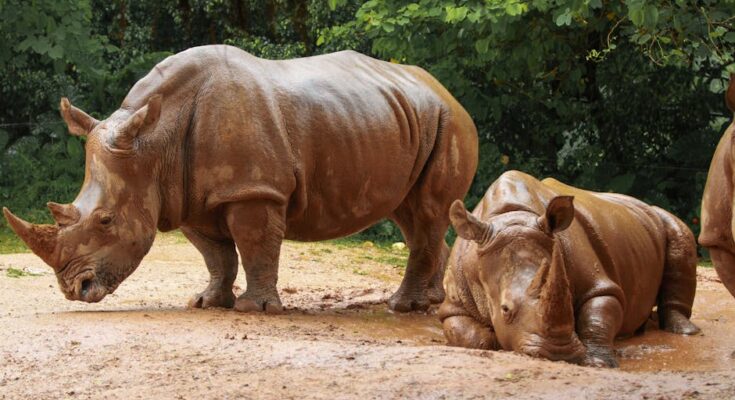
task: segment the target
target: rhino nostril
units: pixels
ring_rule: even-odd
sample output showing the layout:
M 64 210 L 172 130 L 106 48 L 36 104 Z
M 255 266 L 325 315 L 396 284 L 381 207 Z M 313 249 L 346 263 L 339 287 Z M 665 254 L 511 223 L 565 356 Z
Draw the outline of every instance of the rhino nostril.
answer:
M 86 279 L 82 282 L 81 289 L 81 295 L 82 297 L 86 296 L 92 283 L 90 279 Z

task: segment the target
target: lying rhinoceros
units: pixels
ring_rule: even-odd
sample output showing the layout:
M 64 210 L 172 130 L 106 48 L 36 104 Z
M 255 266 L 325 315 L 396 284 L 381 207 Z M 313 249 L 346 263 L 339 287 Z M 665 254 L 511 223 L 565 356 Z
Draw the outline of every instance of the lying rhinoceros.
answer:
M 441 84 L 421 68 L 383 62 L 351 51 L 287 61 L 263 60 L 231 46 L 205 46 L 187 50 L 161 62 L 133 87 L 118 110 L 101 122 L 61 99 L 61 111 L 72 135 L 87 135 L 85 179 L 80 193 L 72 204 L 48 203 L 57 225 L 32 225 L 3 210 L 9 224 L 31 249 L 55 270 L 62 291 L 68 299 L 97 302 L 111 292 L 134 271 L 151 246 L 157 229 L 164 231 L 180 228 L 202 254 L 211 275 L 209 286 L 189 302 L 192 307 L 234 307 L 240 311 L 263 310 L 275 313 L 283 309 L 276 287 L 280 246 L 283 238 L 310 241 L 341 237 L 359 231 L 387 216 L 399 225 L 411 251 L 403 283 L 389 301 L 390 308 L 401 311 L 429 308 L 430 302 L 442 302 L 444 294 L 441 284 L 448 249 L 444 241 L 451 200 L 465 196 L 477 166 L 477 132 L 469 115 Z M 232 290 L 238 266 L 237 247 L 247 278 L 247 291 L 236 300 Z
M 733 219 L 734 185 L 733 179 L 734 175 L 735 154 L 733 150 L 735 143 L 735 121 L 728 126 L 717 147 L 712 159 L 703 195 L 701 209 L 701 231 L 698 239 L 701 246 L 708 248 L 712 262 L 719 277 L 731 294 L 735 297 L 735 245 L 733 229 L 735 225 L 735 219 Z M 731 75 L 729 87 L 726 93 L 726 103 L 731 112 L 735 112 L 735 75 Z
M 551 179 L 540 181 L 524 173 L 513 171 L 504 174 L 492 185 L 471 215 L 459 200 L 451 206 L 450 218 L 459 236 L 449 258 L 445 282 L 446 298 L 439 311 L 448 344 L 476 348 L 513 350 L 534 356 L 598 366 L 617 366 L 612 343 L 617 335 L 630 335 L 644 326 L 657 305 L 661 328 L 673 332 L 692 335 L 700 330 L 689 321 L 696 284 L 696 255 L 693 235 L 681 221 L 666 211 L 623 195 L 583 191 Z

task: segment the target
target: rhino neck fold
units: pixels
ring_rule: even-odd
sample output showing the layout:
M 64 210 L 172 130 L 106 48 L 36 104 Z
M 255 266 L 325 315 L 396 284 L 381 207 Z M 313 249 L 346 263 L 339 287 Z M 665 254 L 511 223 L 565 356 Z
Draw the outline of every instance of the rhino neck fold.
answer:
M 177 160 L 170 165 L 160 169 L 160 175 L 157 180 L 160 200 L 160 210 L 157 222 L 157 228 L 162 232 L 166 232 L 178 228 L 182 223 L 185 218 L 186 190 L 187 185 L 184 171 L 186 168 L 181 161 Z

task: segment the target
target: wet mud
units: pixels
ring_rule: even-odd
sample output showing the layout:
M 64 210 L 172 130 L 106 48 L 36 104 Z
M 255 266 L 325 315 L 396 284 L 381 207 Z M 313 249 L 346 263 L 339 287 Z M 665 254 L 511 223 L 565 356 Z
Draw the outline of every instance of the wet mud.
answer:
M 279 286 L 286 311 L 284 315 L 241 314 L 227 310 L 189 310 L 184 307 L 189 297 L 206 286 L 208 275 L 196 250 L 172 236 L 163 236 L 138 270 L 111 296 L 97 305 L 66 301 L 59 292 L 53 275 L 33 254 L 0 255 L 0 399 L 31 398 L 383 398 L 408 397 L 433 398 L 672 398 L 734 398 L 735 303 L 710 269 L 700 268 L 693 321 L 701 327 L 704 334 L 686 338 L 657 330 L 652 322 L 645 334 L 615 342 L 621 365 L 620 370 L 602 370 L 540 360 L 505 352 L 492 352 L 447 347 L 435 313 L 396 314 L 388 311 L 384 302 L 400 282 L 402 269 L 397 267 L 406 253 L 367 247 L 290 243 L 284 245 Z M 237 291 L 244 290 L 244 275 L 239 274 Z M 12 268 L 29 274 L 7 274 Z

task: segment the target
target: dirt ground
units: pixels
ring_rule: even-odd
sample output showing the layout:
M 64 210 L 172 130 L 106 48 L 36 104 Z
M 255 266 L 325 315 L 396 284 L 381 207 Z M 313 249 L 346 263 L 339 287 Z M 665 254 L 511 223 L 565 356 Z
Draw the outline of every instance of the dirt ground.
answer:
M 435 313 L 402 315 L 387 312 L 385 300 L 400 282 L 405 251 L 334 244 L 285 243 L 282 253 L 279 289 L 288 313 L 278 316 L 245 314 L 224 310 L 189 310 L 184 307 L 189 297 L 206 286 L 208 275 L 198 252 L 175 235 L 161 236 L 138 270 L 112 295 L 94 305 L 65 301 L 49 268 L 31 254 L 0 255 L 0 398 L 188 398 L 468 398 L 701 399 L 735 398 L 735 303 L 710 269 L 700 268 L 699 285 L 693 320 L 704 330 L 702 336 L 680 337 L 653 329 L 641 336 L 617 342 L 621 365 L 620 370 L 601 370 L 545 361 L 505 352 L 480 351 L 446 347 Z M 240 273 L 237 291 L 242 292 L 245 275 Z

